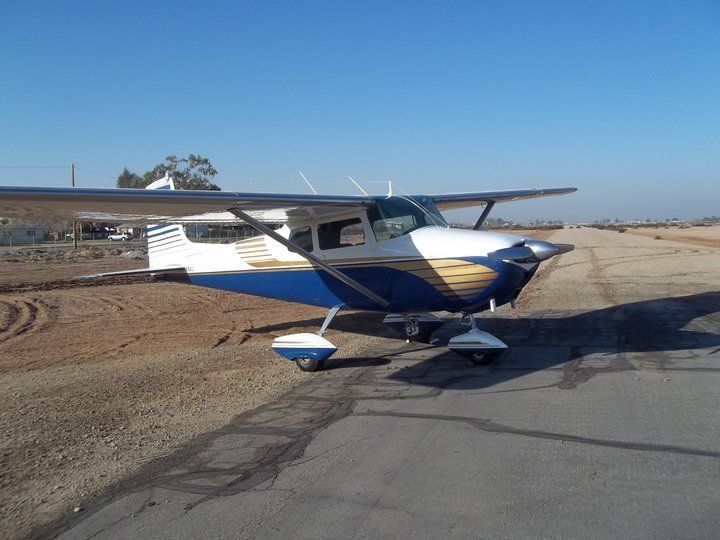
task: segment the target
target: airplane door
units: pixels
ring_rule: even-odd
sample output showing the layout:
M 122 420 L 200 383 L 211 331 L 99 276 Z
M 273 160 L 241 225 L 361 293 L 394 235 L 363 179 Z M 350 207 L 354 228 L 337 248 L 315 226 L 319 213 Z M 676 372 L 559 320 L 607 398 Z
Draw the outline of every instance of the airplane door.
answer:
M 377 271 L 373 264 L 377 259 L 377 245 L 365 213 L 359 214 L 355 214 L 336 218 L 318 223 L 316 227 L 318 255 L 329 264 L 335 265 L 382 296 L 389 290 L 389 283 L 376 277 Z

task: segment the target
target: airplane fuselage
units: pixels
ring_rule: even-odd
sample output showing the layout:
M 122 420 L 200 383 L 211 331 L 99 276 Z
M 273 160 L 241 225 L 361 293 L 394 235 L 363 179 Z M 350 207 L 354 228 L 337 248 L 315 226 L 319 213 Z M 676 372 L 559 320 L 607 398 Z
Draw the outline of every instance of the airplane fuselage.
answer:
M 478 312 L 488 308 L 491 298 L 500 306 L 513 300 L 534 274 L 538 264 L 525 265 L 488 258 L 487 253 L 524 241 L 522 237 L 489 232 L 429 226 L 408 233 L 400 237 L 334 249 L 320 254 L 325 261 L 390 302 L 389 308 L 382 308 L 361 294 L 265 236 L 257 237 L 219 248 L 233 251 L 243 261 L 233 269 L 212 270 L 202 263 L 202 259 L 217 261 L 219 253 L 206 254 L 195 262 L 189 260 L 188 279 L 192 284 L 326 307 L 343 304 L 349 308 L 397 312 L 420 311 Z

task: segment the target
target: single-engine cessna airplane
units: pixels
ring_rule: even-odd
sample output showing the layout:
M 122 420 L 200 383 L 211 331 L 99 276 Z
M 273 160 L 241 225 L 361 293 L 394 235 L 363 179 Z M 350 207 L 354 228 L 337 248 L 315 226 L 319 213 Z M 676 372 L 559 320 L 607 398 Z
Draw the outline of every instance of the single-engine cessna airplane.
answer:
M 571 245 L 554 244 L 526 237 L 479 230 L 496 203 L 575 192 L 575 188 L 536 189 L 419 196 L 357 196 L 304 195 L 175 190 L 173 180 L 166 176 L 143 189 L 97 189 L 0 187 L 0 217 L 60 217 L 73 220 L 148 224 L 149 268 L 84 276 L 89 278 L 149 274 L 203 286 L 330 308 L 318 334 L 304 333 L 278 337 L 272 345 L 273 350 L 306 371 L 317 371 L 338 348 L 322 336 L 340 309 L 370 310 L 388 313 L 384 321 L 403 330 L 408 338 L 425 339 L 444 322 L 430 312 L 439 311 L 460 313 L 471 330 L 448 341 L 448 348 L 484 364 L 508 348 L 502 341 L 476 327 L 473 314 L 515 301 L 542 261 L 573 249 Z M 243 220 L 261 235 L 229 244 L 193 243 L 185 235 L 183 222 L 227 220 Z M 439 211 L 484 205 L 473 231 L 450 228 Z M 278 230 L 268 224 L 282 222 Z

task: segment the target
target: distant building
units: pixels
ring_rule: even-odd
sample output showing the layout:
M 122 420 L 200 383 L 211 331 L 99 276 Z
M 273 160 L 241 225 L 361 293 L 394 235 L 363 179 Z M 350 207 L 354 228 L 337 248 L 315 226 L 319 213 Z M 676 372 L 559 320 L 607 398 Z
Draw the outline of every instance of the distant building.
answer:
M 32 225 L 5 224 L 0 226 L 0 245 L 6 246 L 35 244 L 45 241 L 45 230 L 42 226 Z

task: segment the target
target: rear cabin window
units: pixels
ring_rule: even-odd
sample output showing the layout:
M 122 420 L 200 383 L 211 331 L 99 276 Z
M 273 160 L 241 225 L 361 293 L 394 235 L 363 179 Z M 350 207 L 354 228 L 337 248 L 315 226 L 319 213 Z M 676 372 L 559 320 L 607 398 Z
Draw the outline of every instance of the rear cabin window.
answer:
M 365 244 L 365 234 L 363 228 L 361 218 L 352 218 L 343 220 L 324 223 L 318 225 L 317 230 L 319 246 L 321 250 L 328 250 Z
M 311 229 L 308 225 L 307 227 L 300 227 L 292 230 L 289 237 L 290 241 L 298 245 L 298 246 L 306 251 L 313 251 L 313 243 Z

